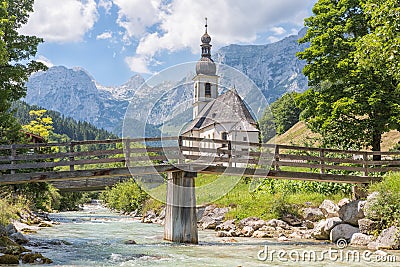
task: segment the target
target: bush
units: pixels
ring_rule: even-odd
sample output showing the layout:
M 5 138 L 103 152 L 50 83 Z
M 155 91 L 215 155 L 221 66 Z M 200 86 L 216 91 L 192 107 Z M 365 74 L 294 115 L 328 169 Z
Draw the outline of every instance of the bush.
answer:
M 352 186 L 351 184 L 340 183 L 328 182 L 304 181 L 300 181 L 279 179 L 274 179 L 266 179 L 260 187 L 259 190 L 261 190 L 272 194 L 279 193 L 285 194 L 306 193 L 316 193 L 323 194 L 329 196 L 338 194 L 349 195 L 351 194 Z
M 9 192 L 3 191 L 0 195 L 0 225 L 4 225 L 5 226 L 11 223 L 11 219 L 17 219 L 18 217 L 18 213 L 27 208 L 28 204 L 27 200 L 23 197 L 21 196 L 17 196 L 13 197 Z
M 120 211 L 129 212 L 133 211 L 137 209 L 141 211 L 144 201 L 149 197 L 137 184 L 133 179 L 129 179 L 131 180 L 125 182 L 119 183 L 115 185 L 111 188 L 107 188 L 99 197 L 106 203 L 109 208 L 115 209 Z
M 383 180 L 379 183 L 374 184 L 370 186 L 370 191 L 376 191 L 379 193 L 376 199 L 376 201 L 372 201 L 369 207 L 369 212 L 367 213 L 367 217 L 369 216 L 368 214 L 373 214 L 373 218 L 380 218 L 380 224 L 383 229 L 387 228 L 391 226 L 395 226 L 400 227 L 400 173 L 390 173 L 385 175 Z

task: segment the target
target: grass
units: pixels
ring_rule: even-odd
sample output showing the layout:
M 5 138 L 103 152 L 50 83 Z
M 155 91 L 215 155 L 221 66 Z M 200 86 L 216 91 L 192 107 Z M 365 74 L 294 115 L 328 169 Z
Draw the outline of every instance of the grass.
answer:
M 318 139 L 320 139 L 320 135 L 312 132 L 307 128 L 306 124 L 302 121 L 300 121 L 287 131 L 281 135 L 275 137 L 267 143 L 290 145 L 295 145 L 304 146 L 306 143 L 314 147 L 318 147 Z M 400 142 L 400 131 L 393 130 L 383 134 L 382 136 L 381 151 L 388 151 Z

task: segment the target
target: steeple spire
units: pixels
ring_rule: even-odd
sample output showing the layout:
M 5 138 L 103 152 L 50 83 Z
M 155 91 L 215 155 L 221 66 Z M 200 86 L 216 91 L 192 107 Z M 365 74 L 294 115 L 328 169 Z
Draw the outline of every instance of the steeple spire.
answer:
M 205 25 L 205 32 L 201 38 L 202 44 L 201 43 L 202 51 L 202 57 L 210 58 L 211 60 L 211 49 L 212 45 L 210 44 L 211 40 L 211 38 L 207 32 L 208 26 L 207 16 L 205 19 L 206 24 Z

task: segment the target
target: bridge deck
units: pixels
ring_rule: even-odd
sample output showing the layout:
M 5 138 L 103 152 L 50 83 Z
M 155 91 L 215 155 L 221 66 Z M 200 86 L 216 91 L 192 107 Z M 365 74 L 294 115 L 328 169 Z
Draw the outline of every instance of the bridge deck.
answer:
M 43 144 L 17 144 L 6 146 L 0 146 L 0 185 L 33 182 L 53 182 L 61 188 L 68 189 L 76 188 L 77 190 L 101 188 L 132 176 L 136 176 L 182 170 L 203 173 L 246 176 L 251 177 L 265 177 L 317 181 L 328 181 L 352 183 L 367 183 L 380 180 L 382 173 L 389 171 L 400 171 L 400 152 L 384 152 L 354 151 L 265 144 L 184 137 L 169 137 L 165 138 L 125 139 Z M 381 155 L 382 161 L 373 161 L 373 155 Z

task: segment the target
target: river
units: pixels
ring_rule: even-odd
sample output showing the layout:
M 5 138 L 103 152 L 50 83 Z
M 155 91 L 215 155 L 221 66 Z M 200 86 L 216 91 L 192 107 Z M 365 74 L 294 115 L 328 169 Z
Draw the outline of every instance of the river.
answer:
M 78 212 L 63 212 L 50 215 L 51 219 L 61 223 L 51 228 L 42 229 L 36 233 L 29 236 L 32 244 L 29 248 L 44 255 L 54 261 L 53 266 L 194 266 L 336 266 L 397 266 L 400 259 L 400 252 L 389 251 L 385 259 L 375 254 L 365 255 L 366 251 L 349 247 L 343 250 L 336 248 L 334 245 L 315 241 L 281 242 L 270 239 L 238 238 L 220 238 L 215 236 L 215 230 L 199 231 L 199 245 L 184 245 L 163 241 L 163 227 L 155 224 L 145 224 L 126 216 L 116 214 L 103 207 L 90 205 Z M 378 263 L 370 261 L 394 261 L 394 258 L 398 263 L 390 262 Z M 138 244 L 124 244 L 129 240 L 133 240 Z

